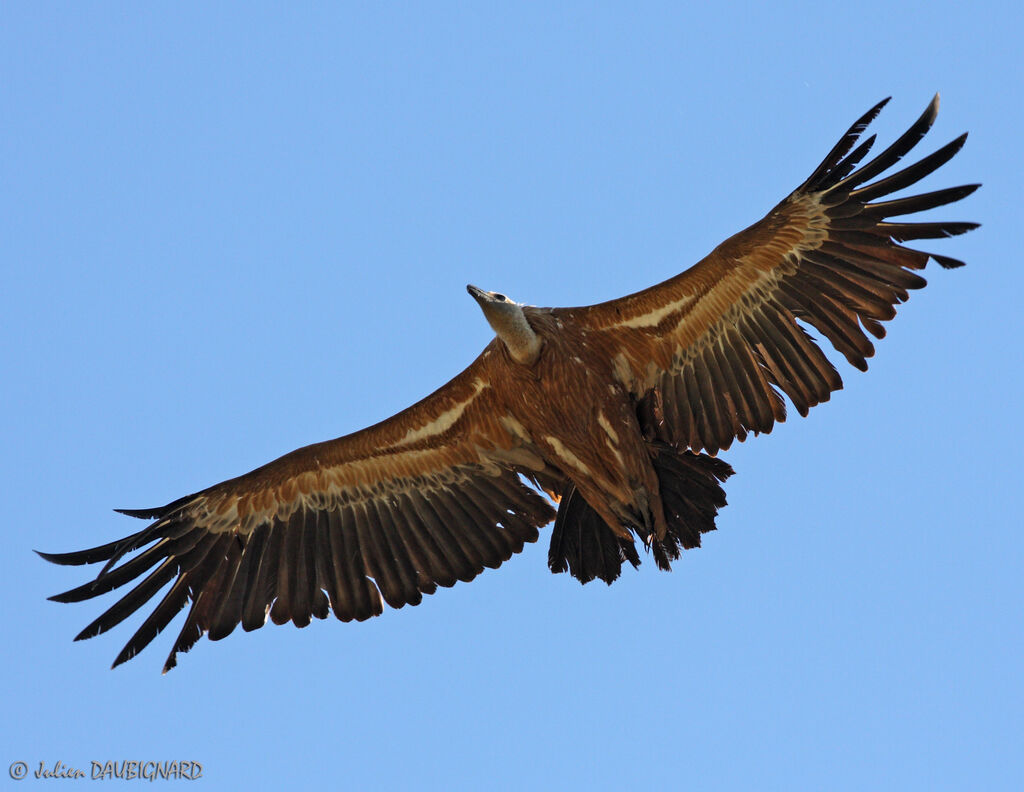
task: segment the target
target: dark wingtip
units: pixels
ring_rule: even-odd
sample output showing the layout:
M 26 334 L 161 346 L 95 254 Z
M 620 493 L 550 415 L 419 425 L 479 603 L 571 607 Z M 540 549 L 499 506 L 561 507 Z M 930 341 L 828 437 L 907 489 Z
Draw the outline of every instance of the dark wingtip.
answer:
M 154 520 L 163 518 L 178 510 L 194 501 L 204 493 L 198 492 L 180 498 L 162 506 L 138 509 L 114 509 L 115 512 L 140 519 Z
M 177 660 L 176 658 L 177 650 L 173 648 L 171 653 L 166 660 L 161 672 L 161 675 L 166 675 L 170 671 L 177 666 Z
M 121 650 L 110 667 L 113 670 L 122 664 L 135 657 L 138 652 L 139 651 L 130 645 L 128 645 Z
M 929 254 L 931 258 L 935 261 L 944 269 L 956 269 L 966 266 L 964 261 L 950 257 L 936 254 Z
M 975 192 L 982 186 L 981 183 L 975 183 L 963 185 L 957 188 L 950 188 L 957 190 L 955 200 L 962 200 Z M 981 224 L 975 224 L 976 227 Z
M 108 551 L 112 552 L 115 542 L 108 545 L 81 551 L 75 551 L 63 553 L 48 553 L 36 550 L 35 551 L 40 557 L 49 562 L 60 565 L 81 565 L 105 560 L 110 556 Z
M 94 623 L 86 627 L 72 640 L 76 642 L 89 639 L 98 635 L 102 632 Z
M 878 115 L 885 106 L 891 101 L 892 97 L 888 96 L 883 99 L 867 111 L 859 121 L 860 125 L 860 130 L 863 131 Z
M 159 508 L 135 509 L 122 509 L 118 508 L 112 509 L 117 513 L 136 518 L 152 520 L 161 517 L 166 510 L 166 506 Z
M 870 109 L 854 122 L 802 185 L 801 189 L 816 187 L 820 187 L 820 183 L 824 177 L 844 159 L 861 135 L 878 115 L 884 106 L 890 101 L 891 97 L 887 97 Z M 866 153 L 874 139 L 872 135 L 868 142 L 858 149 L 859 154 L 854 157 L 854 164 Z
M 891 100 L 893 96 L 887 96 L 875 105 L 869 112 L 872 121 L 880 112 Z
M 50 596 L 46 600 L 55 602 L 64 603 L 78 602 L 96 595 L 88 593 L 88 588 L 94 586 L 94 581 L 83 586 Z
M 891 101 L 892 97 L 888 96 L 869 109 L 851 128 L 850 132 L 862 133 L 880 113 L 883 108 Z

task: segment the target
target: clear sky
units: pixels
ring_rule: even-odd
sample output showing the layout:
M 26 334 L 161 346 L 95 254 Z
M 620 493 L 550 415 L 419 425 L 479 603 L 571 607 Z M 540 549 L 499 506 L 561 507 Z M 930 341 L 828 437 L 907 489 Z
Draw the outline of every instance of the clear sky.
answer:
M 206 788 L 473 789 L 1019 789 L 1024 784 L 1021 463 L 1021 339 L 1022 16 L 1017 3 L 556 4 L 376 3 L 233 4 L 4 2 L 0 8 L 0 426 L 5 535 L 0 574 L 5 609 L 1 778 L 15 760 L 90 768 L 93 760 L 201 761 Z M 589 304 L 640 289 L 674 274 L 765 213 L 808 175 L 848 125 L 881 97 L 894 96 L 875 127 L 886 142 L 914 121 L 936 90 L 943 106 L 924 153 L 969 129 L 967 148 L 926 183 L 928 189 L 980 181 L 984 189 L 941 215 L 984 223 L 979 231 L 929 247 L 969 262 L 961 271 L 928 270 L 930 286 L 901 308 L 866 375 L 841 364 L 846 387 L 828 403 L 724 454 L 736 470 L 716 532 L 665 575 L 646 562 L 610 587 L 547 572 L 548 533 L 498 570 L 366 623 L 271 627 L 196 646 L 168 676 L 158 673 L 180 621 L 128 665 L 107 670 L 143 614 L 109 634 L 75 645 L 70 639 L 112 600 L 65 606 L 45 601 L 95 571 L 47 565 L 30 550 L 69 551 L 119 538 L 140 526 L 110 509 L 156 505 L 248 470 L 298 446 L 341 435 L 394 414 L 467 366 L 492 335 L 464 286 L 471 282 L 537 305 Z

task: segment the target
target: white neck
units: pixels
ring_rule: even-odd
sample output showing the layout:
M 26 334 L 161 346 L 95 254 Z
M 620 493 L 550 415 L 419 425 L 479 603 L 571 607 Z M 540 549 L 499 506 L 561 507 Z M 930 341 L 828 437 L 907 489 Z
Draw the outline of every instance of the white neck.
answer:
M 511 302 L 487 304 L 483 309 L 488 322 L 505 345 L 514 360 L 522 365 L 531 365 L 537 360 L 541 346 L 541 340 L 529 323 L 521 306 Z

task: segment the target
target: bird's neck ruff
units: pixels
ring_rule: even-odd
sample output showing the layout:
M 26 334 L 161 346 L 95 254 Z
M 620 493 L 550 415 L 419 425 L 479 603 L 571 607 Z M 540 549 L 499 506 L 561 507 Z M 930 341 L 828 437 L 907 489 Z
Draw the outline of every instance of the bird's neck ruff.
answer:
M 530 325 L 521 306 L 514 303 L 492 303 L 483 306 L 485 315 L 489 323 L 508 350 L 513 360 L 523 365 L 532 365 L 538 358 L 541 346 L 541 339 Z

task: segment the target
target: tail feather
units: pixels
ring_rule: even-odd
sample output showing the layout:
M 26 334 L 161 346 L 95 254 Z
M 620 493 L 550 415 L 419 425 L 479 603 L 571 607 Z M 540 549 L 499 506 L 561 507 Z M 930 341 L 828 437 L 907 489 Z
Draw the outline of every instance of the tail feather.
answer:
M 668 571 L 672 561 L 678 559 L 682 550 L 700 546 L 700 534 L 715 529 L 715 518 L 719 509 L 727 504 L 721 484 L 733 473 L 731 466 L 717 458 L 688 451 L 681 452 L 666 443 L 650 443 L 653 464 L 658 477 L 668 530 L 664 539 L 650 538 L 650 547 L 658 567 Z M 548 562 L 552 573 L 568 572 L 584 584 L 598 578 L 610 584 L 620 576 L 623 561 L 628 561 L 637 568 L 640 561 L 634 541 L 617 536 L 574 487 L 570 487 L 560 502 L 551 539 Z
M 679 559 L 682 550 L 700 547 L 700 534 L 715 530 L 715 519 L 719 509 L 726 505 L 726 496 L 720 484 L 735 472 L 728 463 L 705 454 L 679 453 L 669 446 L 657 446 L 654 464 L 658 477 L 668 530 L 663 540 L 653 539 L 650 547 L 660 570 L 670 570 L 672 561 Z
M 640 560 L 633 542 L 617 536 L 598 514 L 583 498 L 575 487 L 571 487 L 561 499 L 552 534 L 548 561 L 550 570 L 556 573 L 567 571 L 584 584 L 598 577 L 609 585 L 620 576 L 623 561 L 628 561 L 635 567 L 639 566 Z

